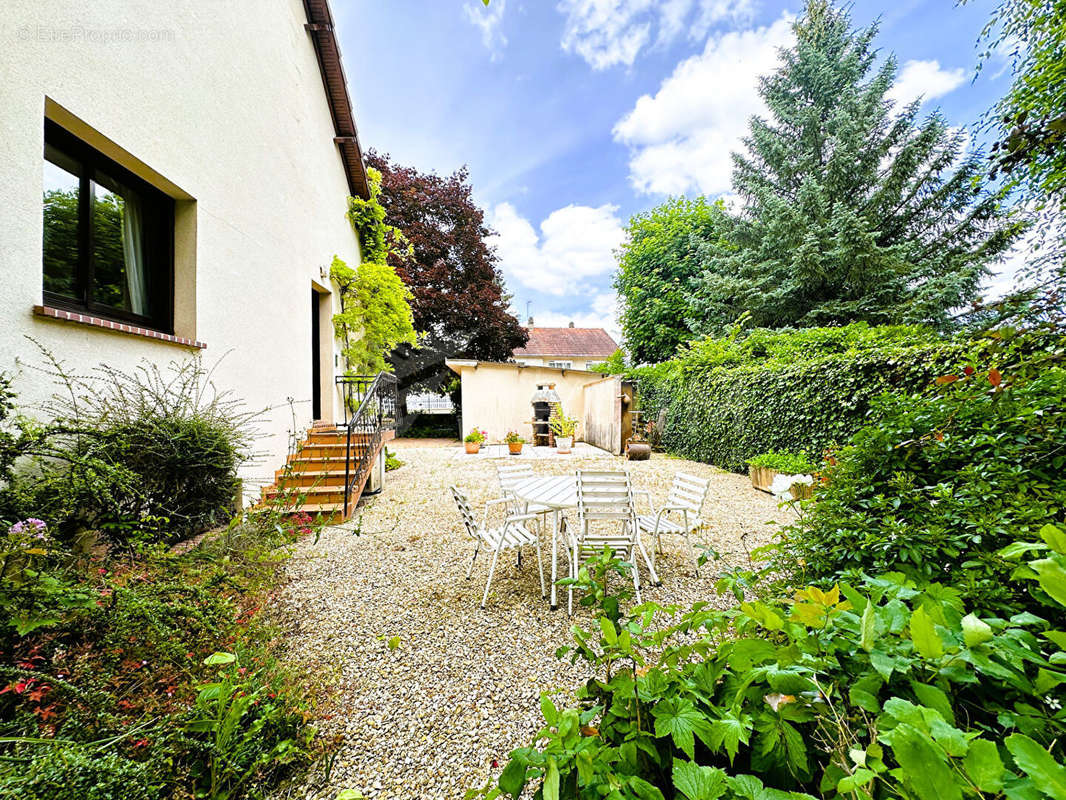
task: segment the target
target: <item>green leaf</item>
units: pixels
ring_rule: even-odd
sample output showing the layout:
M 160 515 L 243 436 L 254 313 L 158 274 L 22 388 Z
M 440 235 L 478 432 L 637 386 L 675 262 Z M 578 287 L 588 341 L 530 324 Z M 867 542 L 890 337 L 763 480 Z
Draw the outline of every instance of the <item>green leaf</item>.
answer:
M 1019 769 L 1029 777 L 1038 789 L 1055 800 L 1066 800 L 1066 767 L 1056 761 L 1052 755 L 1032 739 L 1022 734 L 1013 734 L 1005 739 L 1006 745 Z
M 1066 605 L 1066 570 L 1059 561 L 1059 557 L 1036 560 L 1029 562 L 1030 568 L 1034 570 L 1038 576 L 1037 580 L 1044 591 L 1059 603 Z
M 903 782 L 912 788 L 919 800 L 961 800 L 962 793 L 944 754 L 933 743 L 929 738 L 911 725 L 906 723 L 900 723 L 892 732 L 892 749 L 896 760 L 903 769 Z
M 918 653 L 927 659 L 936 659 L 943 655 L 943 644 L 935 629 L 934 623 L 923 607 L 919 606 L 913 611 L 910 621 L 911 638 Z
M 226 652 L 215 652 L 204 659 L 203 663 L 208 666 L 221 665 L 225 665 L 233 663 L 237 658 L 234 654 Z
M 388 639 L 387 644 L 388 649 L 392 651 L 396 650 L 400 645 L 401 639 L 399 635 L 394 635 Z
M 344 789 L 337 794 L 335 800 L 365 800 L 365 796 L 359 791 L 352 789 Z
M 604 616 L 599 617 L 599 625 L 604 639 L 608 645 L 614 645 L 617 640 L 617 632 L 614 624 L 611 620 Z
M 841 779 L 837 785 L 837 789 L 838 793 L 843 794 L 851 793 L 857 788 L 864 786 L 869 783 L 876 777 L 873 771 L 863 768 L 859 768 L 851 775 Z
M 872 651 L 874 643 L 876 615 L 873 602 L 868 602 L 862 614 L 860 626 L 860 644 L 863 650 L 867 652 Z
M 553 703 L 547 693 L 542 693 L 540 697 L 540 704 L 542 715 L 549 726 L 553 726 L 557 724 L 558 716 L 558 711 Z
M 945 692 L 933 685 L 912 681 L 911 686 L 917 698 L 922 704 L 939 712 L 944 719 L 953 725 L 955 720 L 952 704 Z
M 680 748 L 690 759 L 694 759 L 694 733 L 699 733 L 701 739 L 708 740 L 710 736 L 710 727 L 704 715 L 696 709 L 692 702 L 684 698 L 667 698 L 654 705 L 652 712 L 655 719 L 655 735 L 661 737 L 670 736 L 676 746 Z
M 749 716 L 745 715 L 738 717 L 731 712 L 721 718 L 713 721 L 710 726 L 711 730 L 708 745 L 715 750 L 724 747 L 732 763 L 739 749 L 739 742 L 747 744 L 749 740 L 748 735 L 752 727 Z
M 994 634 L 991 627 L 972 613 L 970 613 L 961 619 L 964 641 L 967 647 L 974 647 L 993 638 Z
M 982 739 L 976 739 L 970 742 L 969 750 L 963 763 L 967 774 L 980 791 L 990 793 L 999 793 L 1003 787 L 1004 767 L 999 755 L 998 749 L 993 742 Z
M 543 800 L 559 800 L 559 794 L 560 776 L 555 758 L 548 757 L 547 767 L 542 787 L 542 792 Z
M 672 778 L 674 786 L 689 800 L 715 800 L 725 792 L 726 784 L 726 773 L 721 769 L 705 766 L 701 766 L 689 761 L 685 761 L 675 758 L 673 762 Z
M 1066 533 L 1052 524 L 1047 524 L 1040 529 L 1039 535 L 1055 553 L 1066 555 Z
M 644 779 L 638 776 L 630 776 L 627 781 L 628 785 L 639 800 L 665 800 L 662 791 Z
M 523 789 L 526 783 L 526 777 L 527 769 L 525 763 L 516 758 L 512 758 L 508 763 L 500 775 L 498 783 L 499 788 L 516 799 Z

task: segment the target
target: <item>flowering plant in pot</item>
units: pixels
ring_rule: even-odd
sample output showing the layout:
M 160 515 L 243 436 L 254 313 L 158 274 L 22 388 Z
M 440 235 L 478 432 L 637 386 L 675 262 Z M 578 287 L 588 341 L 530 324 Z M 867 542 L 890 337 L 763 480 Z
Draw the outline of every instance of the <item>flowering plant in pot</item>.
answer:
M 515 431 L 509 431 L 505 437 L 504 441 L 507 443 L 510 454 L 516 455 L 521 453 L 525 440 Z
M 486 440 L 487 436 L 486 432 L 475 427 L 464 437 L 465 448 L 467 453 L 474 454 L 478 452 L 482 443 Z
M 565 454 L 570 452 L 578 421 L 577 419 L 566 416 L 560 409 L 557 413 L 553 414 L 549 421 L 549 424 L 555 436 L 557 448 L 557 452 Z

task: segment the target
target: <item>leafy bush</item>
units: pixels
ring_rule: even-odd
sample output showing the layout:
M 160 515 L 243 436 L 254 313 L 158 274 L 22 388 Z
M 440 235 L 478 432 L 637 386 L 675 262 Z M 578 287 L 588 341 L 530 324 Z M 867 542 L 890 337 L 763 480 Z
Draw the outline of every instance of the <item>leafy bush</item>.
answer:
M 627 567 L 606 553 L 581 570 L 582 603 L 596 608 L 595 629 L 574 628 L 575 645 L 558 653 L 587 663 L 594 673 L 579 690 L 577 707 L 559 710 L 545 694 L 540 701 L 545 721 L 534 746 L 514 750 L 494 789 L 481 790 L 487 797 L 518 796 L 529 782 L 536 786 L 535 798 L 632 798 L 641 800 L 743 798 L 750 800 L 847 796 L 858 798 L 907 797 L 950 800 L 986 795 L 1014 798 L 1061 798 L 1066 790 L 1066 712 L 1057 698 L 1066 679 L 1066 633 L 1049 624 L 1065 614 L 1066 532 L 1048 526 L 1043 543 L 1018 545 L 1015 553 L 1037 548 L 1045 557 L 1019 569 L 1018 578 L 1038 578 L 1034 599 L 1047 604 L 1045 616 L 981 617 L 967 611 L 955 589 L 937 583 L 919 587 L 900 573 L 865 579 L 859 584 L 799 590 L 792 599 L 745 602 L 730 611 L 712 610 L 701 602 L 678 616 L 679 608 L 646 603 L 623 615 L 619 607 L 628 598 L 605 593 L 607 574 Z M 735 577 L 720 584 L 743 596 Z
M 53 359 L 51 371 L 62 389 L 43 409 L 51 421 L 41 428 L 32 448 L 20 448 L 34 459 L 33 465 L 10 475 L 0 501 L 0 512 L 43 516 L 60 536 L 70 540 L 83 528 L 98 529 L 115 541 L 127 541 L 132 534 L 174 542 L 227 520 L 232 514 L 239 488 L 238 469 L 252 457 L 253 423 L 259 413 L 246 410 L 243 404 L 214 389 L 209 373 L 197 358 L 160 368 L 148 364 L 128 373 L 101 365 L 85 377 L 75 376 Z
M 748 460 L 760 454 L 775 451 L 819 453 L 835 443 L 847 441 L 867 420 L 874 399 L 888 391 L 917 391 L 964 358 L 972 346 L 962 341 L 938 339 L 925 329 L 903 326 L 880 328 L 859 324 L 836 328 L 776 332 L 756 330 L 741 338 L 738 332 L 721 339 L 710 338 L 694 343 L 674 361 L 633 370 L 628 374 L 638 382 L 639 402 L 645 420 L 663 419 L 662 445 L 673 453 L 694 460 L 708 462 L 733 471 L 744 472 Z
M 752 467 L 772 469 L 782 473 L 795 475 L 815 473 L 819 467 L 804 454 L 800 454 L 784 452 L 771 452 L 758 455 L 748 460 L 748 465 Z
M 1025 601 L 1024 587 L 1008 578 L 1012 567 L 997 552 L 1016 537 L 1031 538 L 1046 522 L 1066 520 L 1066 369 L 1049 364 L 1033 365 L 1029 355 L 1001 374 L 997 369 L 969 367 L 942 377 L 934 394 L 885 398 L 876 404 L 878 423 L 860 430 L 849 445 L 836 452 L 826 465 L 815 498 L 799 521 L 784 531 L 783 545 L 772 565 L 802 582 L 850 579 L 861 572 L 900 571 L 919 581 L 941 581 L 959 589 L 970 603 L 987 610 L 1013 614 Z
M 7 776 L 0 777 L 0 800 L 55 800 L 59 798 L 75 798 L 85 800 L 158 800 L 166 784 L 165 775 L 166 765 L 136 760 L 111 752 L 99 753 L 99 746 L 56 746 L 38 748 L 21 761 L 19 770 Z

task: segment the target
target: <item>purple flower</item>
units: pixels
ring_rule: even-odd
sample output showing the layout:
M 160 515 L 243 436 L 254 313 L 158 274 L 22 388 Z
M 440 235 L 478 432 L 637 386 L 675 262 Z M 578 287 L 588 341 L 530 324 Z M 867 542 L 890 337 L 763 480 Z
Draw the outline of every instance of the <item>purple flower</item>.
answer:
M 47 538 L 47 523 L 42 520 L 35 518 L 28 518 L 12 525 L 9 532 L 15 534 L 27 534 L 42 540 Z

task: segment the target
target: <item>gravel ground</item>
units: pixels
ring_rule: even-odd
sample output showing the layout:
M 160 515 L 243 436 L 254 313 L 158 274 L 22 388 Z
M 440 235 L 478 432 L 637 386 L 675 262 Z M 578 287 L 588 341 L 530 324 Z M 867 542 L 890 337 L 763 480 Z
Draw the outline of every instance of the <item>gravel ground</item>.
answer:
M 511 749 L 528 744 L 540 726 L 539 693 L 555 690 L 568 695 L 588 674 L 553 657 L 556 647 L 571 642 L 563 592 L 558 612 L 541 599 L 535 559 L 530 551 L 519 568 L 502 554 L 485 611 L 478 607 L 489 564 L 480 555 L 471 580 L 463 580 L 474 546 L 463 530 L 448 488 L 453 483 L 465 488 L 475 508 L 499 494 L 495 469 L 504 459 L 458 459 L 455 443 L 398 440 L 392 447 L 406 465 L 388 474 L 386 489 L 345 526 L 326 529 L 317 544 L 306 540 L 287 564 L 288 582 L 279 596 L 279 612 L 290 632 L 290 659 L 328 689 L 319 706 L 320 731 L 342 742 L 327 784 L 319 773 L 300 795 L 332 799 L 340 789 L 353 788 L 374 799 L 452 800 L 496 777 Z M 629 463 L 605 454 L 594 458 L 559 458 L 532 462 L 537 474 L 566 474 L 577 468 L 629 468 L 637 488 L 651 490 L 657 504 L 663 501 L 674 472 L 685 471 L 713 479 L 705 514 L 711 528 L 702 535 L 729 563 L 746 564 L 745 550 L 769 541 L 773 521 L 786 516 L 771 497 L 752 488 L 749 479 L 704 465 L 656 454 L 650 461 Z M 656 565 L 664 585 L 656 588 L 641 580 L 647 599 L 665 602 L 727 601 L 714 595 L 712 564 L 695 577 L 680 537 L 665 537 Z M 549 565 L 550 533 L 541 544 Z M 587 622 L 583 610 L 575 613 L 577 623 Z

